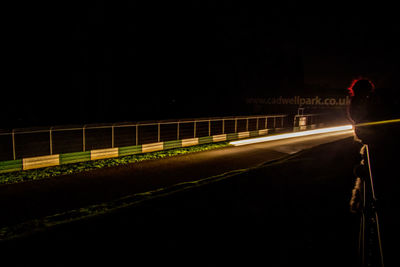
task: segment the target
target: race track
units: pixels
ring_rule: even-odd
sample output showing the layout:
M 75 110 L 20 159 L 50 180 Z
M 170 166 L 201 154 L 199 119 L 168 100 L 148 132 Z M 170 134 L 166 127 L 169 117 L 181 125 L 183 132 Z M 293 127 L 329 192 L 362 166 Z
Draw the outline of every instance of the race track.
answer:
M 239 169 L 251 168 L 269 161 L 278 159 L 312 147 L 349 137 L 353 134 L 348 131 L 333 133 L 328 133 L 303 137 L 247 145 L 236 147 L 232 146 L 220 149 L 131 164 L 122 166 L 94 170 L 92 171 L 42 180 L 5 185 L 0 185 L 0 218 L 1 226 L 18 223 L 69 210 L 114 200 L 125 196 L 157 189 L 188 181 L 193 181 Z

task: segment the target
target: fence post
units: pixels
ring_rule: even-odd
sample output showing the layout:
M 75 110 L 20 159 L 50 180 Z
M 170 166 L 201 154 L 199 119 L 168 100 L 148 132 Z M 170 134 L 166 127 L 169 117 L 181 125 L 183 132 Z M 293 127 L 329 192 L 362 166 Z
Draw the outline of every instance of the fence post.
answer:
M 12 133 L 12 139 L 13 153 L 13 159 L 16 160 L 16 156 L 15 141 L 15 133 L 13 128 Z
M 180 126 L 179 120 L 177 123 L 177 140 L 179 140 L 180 134 L 179 136 Z
M 83 128 L 83 152 L 87 151 L 86 150 L 86 146 L 85 133 L 85 129 L 86 125 L 84 125 Z
M 224 134 L 225 130 L 225 119 L 222 119 L 222 134 Z
M 269 117 L 265 117 L 265 129 L 269 129 L 267 128 L 268 124 L 267 126 L 268 118 Z
M 249 119 L 248 117 L 246 120 L 246 131 L 248 131 Z
M 194 138 L 196 138 L 196 121 L 194 121 Z
M 211 121 L 209 118 L 208 129 L 209 136 L 211 136 Z
M 257 117 L 256 120 L 257 120 L 256 123 L 256 129 L 258 132 L 259 126 L 259 117 Z
M 53 155 L 53 151 L 52 140 L 52 127 L 50 127 L 49 134 L 49 139 L 50 143 L 49 141 L 50 145 L 50 155 Z
M 284 116 L 282 116 L 281 119 L 281 128 L 284 128 Z
M 112 148 L 114 148 L 114 123 L 111 127 L 112 133 Z
M 138 144 L 138 124 L 136 124 L 136 139 L 135 137 L 136 141 L 135 139 L 136 143 L 136 147 Z
M 237 118 L 235 118 L 235 133 L 237 133 Z
M 157 139 L 159 143 L 160 141 L 160 123 L 158 123 L 158 139 Z
M 276 126 L 276 116 L 274 116 L 274 127 L 273 127 L 275 130 Z

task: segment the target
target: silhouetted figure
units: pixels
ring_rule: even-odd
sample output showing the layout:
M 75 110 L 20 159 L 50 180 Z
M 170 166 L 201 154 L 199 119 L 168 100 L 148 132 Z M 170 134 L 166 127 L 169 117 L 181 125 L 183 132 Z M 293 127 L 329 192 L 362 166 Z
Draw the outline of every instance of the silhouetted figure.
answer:
M 398 101 L 399 101 L 398 93 L 392 90 L 384 89 L 376 89 L 373 83 L 367 79 L 358 79 L 353 82 L 349 89 L 351 97 L 350 104 L 348 108 L 348 115 L 354 126 L 357 138 L 362 148 L 364 162 L 357 174 L 364 183 L 360 184 L 360 180 L 356 180 L 355 192 L 361 187 L 365 187 L 367 196 L 364 205 L 362 205 L 366 223 L 365 229 L 366 233 L 366 246 L 375 246 L 375 253 L 377 253 L 376 239 L 372 243 L 369 239 L 377 233 L 369 226 L 376 224 L 375 211 L 379 213 L 379 225 L 383 251 L 383 256 L 386 266 L 394 266 L 393 264 L 399 261 L 397 256 L 400 239 L 399 231 L 400 225 L 400 177 L 398 165 L 400 165 L 400 123 L 392 121 L 400 118 Z M 380 266 L 378 256 L 373 259 L 373 266 Z M 368 161 L 370 162 L 371 173 L 372 179 L 370 179 Z M 357 207 L 355 204 L 352 198 L 352 208 Z M 366 249 L 366 255 L 371 252 Z
M 348 110 L 349 118 L 355 126 L 355 131 L 358 138 L 365 144 L 376 147 L 394 141 L 393 136 L 389 135 L 389 131 L 394 133 L 398 131 L 400 125 L 395 123 L 376 124 L 366 125 L 367 123 L 376 122 L 381 122 L 400 118 L 399 105 L 399 96 L 395 91 L 387 89 L 376 90 L 374 84 L 367 79 L 354 80 L 349 89 L 351 97 L 350 104 Z

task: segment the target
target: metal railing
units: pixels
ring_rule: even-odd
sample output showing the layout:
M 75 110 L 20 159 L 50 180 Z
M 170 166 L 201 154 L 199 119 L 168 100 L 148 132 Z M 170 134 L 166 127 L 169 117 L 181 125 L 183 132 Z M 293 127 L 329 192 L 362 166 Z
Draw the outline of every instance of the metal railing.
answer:
M 129 123 L 122 123 L 107 125 L 86 125 L 74 127 L 55 127 L 36 129 L 15 129 L 11 131 L 0 133 L 0 161 L 13 160 L 30 157 L 87 151 L 96 149 L 100 149 L 138 145 L 208 136 L 266 129 L 271 129 L 284 128 L 292 126 L 286 115 L 273 115 L 265 116 L 261 116 L 234 117 L 189 119 L 170 121 L 145 122 Z

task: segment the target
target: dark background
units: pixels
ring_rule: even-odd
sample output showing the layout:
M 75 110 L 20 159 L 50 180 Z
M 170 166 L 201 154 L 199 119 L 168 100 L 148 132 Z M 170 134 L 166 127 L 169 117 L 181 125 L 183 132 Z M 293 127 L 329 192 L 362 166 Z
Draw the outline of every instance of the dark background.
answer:
M 306 4 L 299 1 L 252 3 L 245 1 L 162 1 L 158 2 L 140 1 L 89 1 L 76 3 L 36 4 L 12 5 L 4 9 L 8 17 L 2 41 L 6 46 L 2 51 L 5 64 L 3 90 L 1 97 L 1 128 L 126 121 L 151 120 L 211 116 L 250 115 L 256 112 L 244 103 L 247 97 L 316 94 L 333 94 L 344 95 L 352 79 L 361 75 L 371 78 L 379 88 L 397 89 L 398 85 L 394 82 L 398 69 L 399 25 L 397 21 L 395 3 L 388 4 L 362 2 Z

